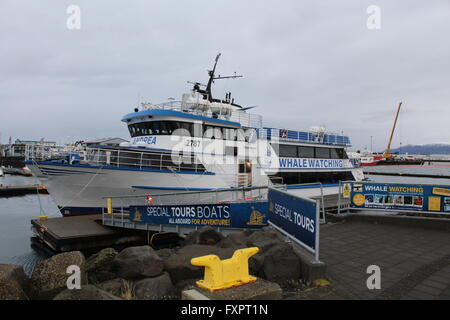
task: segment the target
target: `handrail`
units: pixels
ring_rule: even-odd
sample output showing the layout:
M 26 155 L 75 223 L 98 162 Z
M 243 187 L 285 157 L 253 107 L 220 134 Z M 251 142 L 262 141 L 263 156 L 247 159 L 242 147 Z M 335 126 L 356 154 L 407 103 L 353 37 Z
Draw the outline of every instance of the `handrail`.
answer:
M 237 109 L 228 115 L 221 114 L 217 114 L 209 110 L 200 110 L 193 107 L 199 104 L 193 103 L 182 104 L 182 101 L 172 101 L 158 104 L 145 103 L 141 104 L 144 110 L 167 110 L 178 111 L 184 113 L 207 117 L 213 119 L 217 119 L 235 122 L 237 122 L 246 127 L 251 127 L 262 128 L 262 116 Z
M 241 190 L 246 191 L 262 189 L 266 189 L 269 187 L 265 186 L 257 186 L 253 187 L 241 187 L 222 189 L 211 190 L 189 191 L 185 191 L 166 193 L 161 193 L 154 195 L 157 196 L 162 196 L 183 195 L 205 193 L 210 193 L 215 192 L 213 193 L 222 192 L 237 191 Z M 136 198 L 145 197 L 149 195 L 149 193 L 144 193 L 146 194 L 127 196 L 108 196 L 102 197 L 102 199 L 106 199 L 111 198 L 111 199 L 120 198 Z
M 170 167 L 175 168 L 179 171 L 187 170 L 188 171 L 203 172 L 207 171 L 201 163 L 196 155 L 192 154 L 186 155 L 178 155 L 177 159 L 173 159 L 172 154 L 167 152 L 143 151 L 138 151 L 118 149 L 92 148 L 88 148 L 87 151 L 85 160 L 80 160 L 80 163 L 94 164 L 97 165 L 107 165 L 119 167 L 134 167 L 142 169 L 145 168 L 153 168 L 161 170 L 165 168 L 171 171 Z

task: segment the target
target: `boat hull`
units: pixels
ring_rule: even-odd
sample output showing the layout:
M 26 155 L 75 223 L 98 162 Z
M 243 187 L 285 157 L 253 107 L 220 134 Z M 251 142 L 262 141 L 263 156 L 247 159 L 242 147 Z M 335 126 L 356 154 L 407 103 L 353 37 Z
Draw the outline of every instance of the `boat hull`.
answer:
M 165 193 L 180 193 L 190 191 L 202 191 L 214 188 L 229 188 L 216 174 L 181 174 L 151 171 L 106 169 L 101 167 L 43 164 L 35 163 L 27 165 L 46 187 L 64 216 L 92 214 L 101 213 L 106 206 L 106 197 L 121 197 L 140 196 L 141 201 L 145 200 L 145 195 L 155 195 Z M 125 198 L 114 200 L 113 207 L 127 206 Z M 137 198 L 132 198 L 135 202 Z

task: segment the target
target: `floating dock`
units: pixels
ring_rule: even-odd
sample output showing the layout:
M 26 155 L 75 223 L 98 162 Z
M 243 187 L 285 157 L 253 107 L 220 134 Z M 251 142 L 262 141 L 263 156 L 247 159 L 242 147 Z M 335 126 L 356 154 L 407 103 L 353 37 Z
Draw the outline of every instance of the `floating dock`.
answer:
M 48 191 L 45 186 L 37 185 L 24 185 L 20 186 L 0 186 L 0 197 L 7 197 L 20 196 L 28 194 L 48 194 Z
M 79 250 L 79 251 L 94 250 L 100 248 L 113 247 L 122 245 L 141 244 L 147 243 L 147 232 L 139 232 L 122 229 L 112 228 L 102 225 L 102 215 L 86 215 L 84 216 L 48 218 L 43 217 L 31 220 L 32 229 L 36 236 L 32 238 L 33 244 L 43 246 L 53 252 L 65 252 Z

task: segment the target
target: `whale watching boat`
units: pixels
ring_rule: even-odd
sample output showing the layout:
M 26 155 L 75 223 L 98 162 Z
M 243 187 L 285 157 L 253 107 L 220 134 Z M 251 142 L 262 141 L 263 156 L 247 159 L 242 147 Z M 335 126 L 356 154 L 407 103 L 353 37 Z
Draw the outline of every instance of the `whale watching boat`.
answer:
M 363 180 L 362 169 L 354 167 L 346 153 L 346 148 L 351 145 L 348 136 L 327 132 L 324 127 L 314 127 L 306 131 L 264 127 L 261 116 L 248 111 L 254 107 L 244 107 L 236 103 L 229 92 L 224 99 L 213 98 L 212 86 L 216 80 L 242 77 L 235 74 L 230 76 L 216 76 L 216 68 L 220 54 L 216 58 L 207 83 L 190 82 L 193 86 L 191 92 L 182 95 L 181 101 L 171 101 L 159 104 L 143 103 L 132 112 L 123 116 L 122 120 L 127 126 L 132 140 L 116 146 L 90 146 L 77 157 L 68 157 L 64 159 L 46 159 L 35 157 L 32 152 L 27 152 L 27 165 L 46 187 L 55 200 L 62 214 L 66 216 L 72 215 L 101 213 L 106 204 L 104 197 L 129 196 L 147 194 L 154 195 L 171 192 L 175 193 L 211 190 L 233 190 L 244 187 L 266 187 L 273 184 L 283 184 L 289 189 L 298 189 L 308 183 L 320 183 L 324 185 L 334 185 L 342 180 Z

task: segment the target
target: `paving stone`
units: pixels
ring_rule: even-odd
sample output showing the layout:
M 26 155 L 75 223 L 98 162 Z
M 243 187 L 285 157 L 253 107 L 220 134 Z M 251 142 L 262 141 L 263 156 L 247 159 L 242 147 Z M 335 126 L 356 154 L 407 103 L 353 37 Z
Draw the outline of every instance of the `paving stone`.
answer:
M 335 223 L 321 228 L 321 260 L 328 264 L 328 274 L 332 284 L 326 299 L 387 299 L 391 298 L 404 299 L 443 299 L 450 296 L 450 238 L 448 232 L 428 229 L 405 227 L 398 225 L 378 224 L 359 222 L 347 222 L 343 223 Z M 381 267 L 381 282 L 382 290 L 367 290 L 366 281 L 369 276 L 366 272 L 367 267 L 373 264 Z

